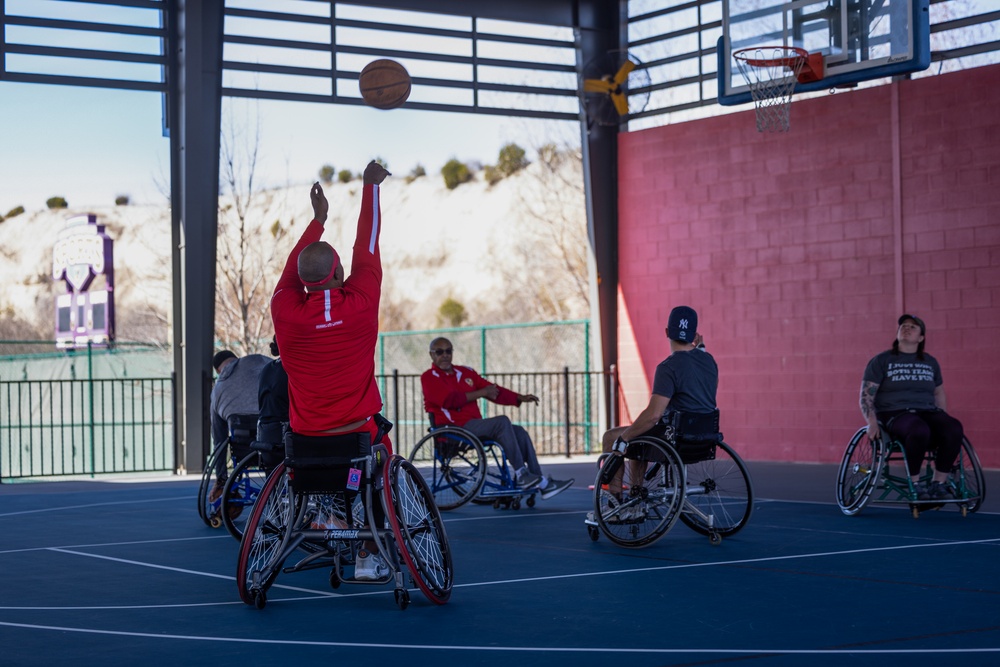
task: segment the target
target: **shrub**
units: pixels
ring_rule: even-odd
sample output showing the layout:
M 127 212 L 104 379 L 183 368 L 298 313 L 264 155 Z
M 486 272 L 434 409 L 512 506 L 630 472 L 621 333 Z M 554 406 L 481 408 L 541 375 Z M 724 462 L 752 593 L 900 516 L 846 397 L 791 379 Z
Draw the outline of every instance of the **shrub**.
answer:
M 438 319 L 440 324 L 454 327 L 461 326 L 466 319 L 467 315 L 465 308 L 461 303 L 450 296 L 443 301 L 438 311 Z
M 411 171 L 405 180 L 408 184 L 419 178 L 426 176 L 426 172 L 425 168 L 421 164 L 417 164 Z
M 459 185 L 470 180 L 473 177 L 468 168 L 465 164 L 454 158 L 452 158 L 442 167 L 441 171 L 446 187 L 450 190 L 455 189 Z
M 503 179 L 503 175 L 497 167 L 488 164 L 483 170 L 483 174 L 485 179 L 490 186 L 494 185 Z
M 326 164 L 321 167 L 318 174 L 320 179 L 324 184 L 329 185 L 332 183 L 335 174 L 335 170 L 333 166 L 329 164 Z
M 49 209 L 63 209 L 68 207 L 68 204 L 64 197 L 59 196 L 55 196 L 50 198 L 46 202 L 46 204 Z
M 118 206 L 124 206 L 129 205 L 130 201 L 130 197 L 127 195 L 120 195 L 115 198 L 115 204 Z
M 338 178 L 339 182 L 343 183 L 347 183 L 351 181 L 354 177 L 353 173 L 349 170 L 341 170 L 338 174 Z
M 509 176 L 513 174 L 527 166 L 530 162 L 526 159 L 524 149 L 513 143 L 509 143 L 502 147 L 499 153 L 497 165 L 497 169 L 505 176 Z
M 8 211 L 5 216 L 0 217 L 0 220 L 12 218 L 24 213 L 25 210 L 23 206 L 18 206 Z

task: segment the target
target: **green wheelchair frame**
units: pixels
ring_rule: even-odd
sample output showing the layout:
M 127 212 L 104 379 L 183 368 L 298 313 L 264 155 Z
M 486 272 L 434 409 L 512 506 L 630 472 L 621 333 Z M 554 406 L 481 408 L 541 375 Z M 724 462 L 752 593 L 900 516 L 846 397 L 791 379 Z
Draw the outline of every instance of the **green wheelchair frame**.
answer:
M 908 505 L 914 518 L 918 518 L 921 512 L 940 508 L 947 505 L 955 505 L 963 516 L 980 508 L 985 498 L 986 491 L 985 480 L 979 459 L 969 440 L 964 438 L 955 465 L 946 482 L 953 498 L 919 501 L 915 483 L 909 478 L 906 454 L 900 442 L 890 437 L 883 426 L 880 430 L 880 437 L 873 441 L 867 437 L 867 427 L 860 428 L 847 446 L 839 471 L 836 491 L 838 504 L 844 515 L 855 516 L 870 503 Z M 924 455 L 923 468 L 917 482 L 929 483 L 933 475 L 933 451 Z

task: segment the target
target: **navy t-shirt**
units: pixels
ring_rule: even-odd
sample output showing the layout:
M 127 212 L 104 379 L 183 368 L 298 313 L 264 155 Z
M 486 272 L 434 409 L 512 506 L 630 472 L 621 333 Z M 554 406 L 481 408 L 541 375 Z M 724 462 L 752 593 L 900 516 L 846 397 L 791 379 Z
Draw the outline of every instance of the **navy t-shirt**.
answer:
M 652 393 L 670 399 L 668 411 L 675 411 L 697 413 L 710 413 L 716 409 L 716 396 L 718 384 L 718 367 L 711 354 L 701 349 L 688 350 L 673 353 L 658 365 L 655 372 Z
M 874 401 L 874 406 L 877 413 L 914 409 L 919 410 L 935 410 L 934 391 L 943 382 L 939 364 L 931 355 L 925 353 L 922 360 L 918 359 L 916 353 L 903 353 L 893 354 L 891 349 L 872 357 L 865 370 L 863 381 L 877 383 L 878 388 Z

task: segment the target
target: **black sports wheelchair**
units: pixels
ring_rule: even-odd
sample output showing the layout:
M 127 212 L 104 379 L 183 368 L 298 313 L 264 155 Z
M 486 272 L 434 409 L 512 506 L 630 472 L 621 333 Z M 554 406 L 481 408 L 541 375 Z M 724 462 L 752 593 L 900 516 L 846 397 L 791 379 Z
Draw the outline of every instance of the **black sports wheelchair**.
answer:
M 908 505 L 913 517 L 918 518 L 921 512 L 953 505 L 964 516 L 979 509 L 984 501 L 986 492 L 985 480 L 979 459 L 970 442 L 964 438 L 954 468 L 945 483 L 951 497 L 946 499 L 920 500 L 914 483 L 908 473 L 907 457 L 900 441 L 890 437 L 884 425 L 880 424 L 880 436 L 873 440 L 868 437 L 866 425 L 857 431 L 846 448 L 838 474 L 836 490 L 837 502 L 842 512 L 849 516 L 856 515 L 870 503 L 880 503 L 892 505 Z M 933 475 L 934 451 L 925 453 L 922 473 L 917 482 L 928 483 Z
M 240 546 L 237 570 L 237 584 L 241 600 L 260 609 L 266 605 L 267 593 L 279 574 L 329 567 L 331 587 L 337 588 L 343 583 L 383 585 L 392 581 L 396 604 L 404 610 L 411 600 L 404 582 L 404 568 L 408 571 L 412 582 L 432 603 L 443 604 L 450 598 L 453 580 L 452 556 L 441 515 L 423 478 L 405 458 L 389 454 L 380 441 L 393 425 L 379 415 L 374 416 L 380 429 L 373 445 L 368 432 L 308 438 L 288 431 L 285 440 L 286 457 L 267 477 L 247 521 Z M 387 575 L 371 580 L 345 575 L 345 567 L 354 566 L 363 541 L 372 541 L 389 566 Z M 355 451 L 356 456 L 330 455 L 333 448 L 340 452 Z
M 718 410 L 705 414 L 673 412 L 661 437 L 648 434 L 632 439 L 623 450 L 604 454 L 598 460 L 599 469 L 594 485 L 594 508 L 585 519 L 590 539 L 597 541 L 601 532 L 616 545 L 632 548 L 648 547 L 667 533 L 678 519 L 698 533 L 709 537 L 711 544 L 719 545 L 724 537 L 734 535 L 746 525 L 752 515 L 754 496 L 752 481 L 745 463 L 725 441 L 719 430 L 719 414 Z

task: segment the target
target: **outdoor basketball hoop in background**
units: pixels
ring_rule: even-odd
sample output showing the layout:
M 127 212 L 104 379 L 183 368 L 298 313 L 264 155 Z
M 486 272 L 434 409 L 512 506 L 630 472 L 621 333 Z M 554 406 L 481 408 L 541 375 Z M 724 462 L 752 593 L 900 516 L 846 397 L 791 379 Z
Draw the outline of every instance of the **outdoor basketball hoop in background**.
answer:
M 823 55 L 811 54 L 802 48 L 787 46 L 763 46 L 740 49 L 732 53 L 747 84 L 756 108 L 756 120 L 758 132 L 784 132 L 789 129 L 790 105 L 797 81 L 803 83 L 823 79 Z

